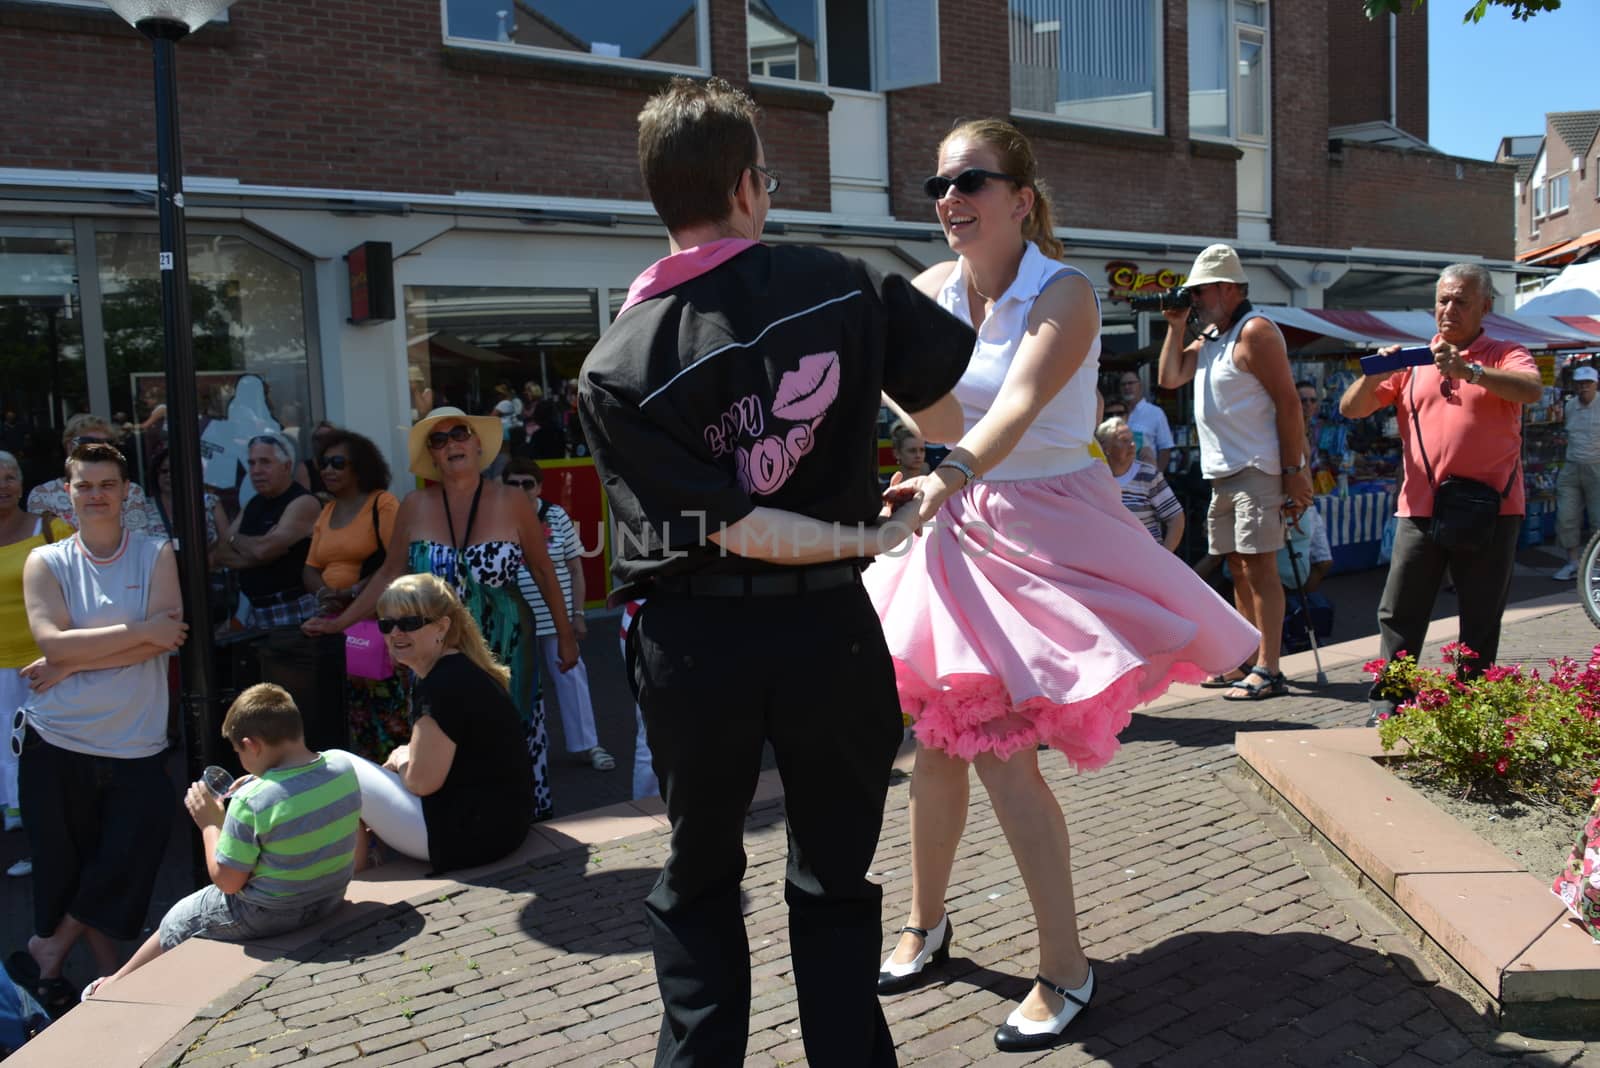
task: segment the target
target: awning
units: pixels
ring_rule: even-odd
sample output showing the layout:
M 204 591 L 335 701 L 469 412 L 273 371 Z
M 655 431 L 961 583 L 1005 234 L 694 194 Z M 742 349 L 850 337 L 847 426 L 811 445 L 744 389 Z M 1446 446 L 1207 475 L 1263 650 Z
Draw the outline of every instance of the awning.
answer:
M 1284 328 L 1291 354 L 1308 356 L 1372 350 L 1395 344 L 1410 345 L 1427 344 L 1436 332 L 1432 314 L 1424 311 L 1367 311 L 1344 309 L 1312 309 L 1277 306 L 1255 306 L 1257 310 Z M 1483 320 L 1486 332 L 1492 337 L 1521 344 L 1532 350 L 1566 349 L 1592 347 L 1600 333 L 1600 316 L 1504 315 L 1492 313 Z
M 1551 265 L 1564 264 L 1570 262 L 1586 251 L 1600 244 L 1600 228 L 1551 247 L 1535 250 L 1518 258 L 1520 262 L 1531 264 Z

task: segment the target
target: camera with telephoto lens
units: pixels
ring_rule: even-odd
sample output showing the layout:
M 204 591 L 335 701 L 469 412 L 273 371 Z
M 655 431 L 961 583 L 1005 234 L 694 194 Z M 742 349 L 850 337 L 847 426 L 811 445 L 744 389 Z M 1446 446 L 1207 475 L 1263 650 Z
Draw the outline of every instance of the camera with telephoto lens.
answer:
M 1142 312 L 1146 311 L 1163 312 L 1167 310 L 1188 309 L 1192 307 L 1193 300 L 1190 290 L 1184 286 L 1177 286 L 1158 293 L 1145 295 L 1134 295 L 1129 298 L 1129 304 L 1132 310 Z

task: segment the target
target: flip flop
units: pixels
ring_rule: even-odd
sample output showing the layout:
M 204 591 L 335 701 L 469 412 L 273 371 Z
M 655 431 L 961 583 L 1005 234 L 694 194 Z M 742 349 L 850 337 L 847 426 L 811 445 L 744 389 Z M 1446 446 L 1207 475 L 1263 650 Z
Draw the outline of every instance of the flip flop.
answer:
M 1255 701 L 1287 693 L 1287 684 L 1285 676 L 1280 672 L 1270 672 L 1257 665 L 1252 667 L 1244 679 L 1231 685 L 1244 692 L 1244 696 L 1231 696 L 1226 693 L 1221 696 L 1223 700 L 1231 702 Z
M 1232 672 L 1208 676 L 1199 684 L 1201 688 L 1212 689 L 1228 689 L 1232 688 L 1249 677 L 1253 665 L 1245 664 L 1234 670 L 1239 671 L 1238 678 L 1229 678 Z

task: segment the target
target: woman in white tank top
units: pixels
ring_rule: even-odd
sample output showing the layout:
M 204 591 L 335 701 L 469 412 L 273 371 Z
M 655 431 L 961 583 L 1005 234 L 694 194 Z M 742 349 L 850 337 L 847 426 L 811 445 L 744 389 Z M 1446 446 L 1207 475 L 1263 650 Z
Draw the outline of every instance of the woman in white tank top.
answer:
M 1038 981 L 994 1037 L 1004 1051 L 1052 1046 L 1094 992 L 1093 973 L 1078 940 L 1067 829 L 1059 803 L 1038 770 L 1038 745 L 1049 745 L 1086 771 L 1109 763 L 1134 707 L 1159 695 L 1172 683 L 1233 666 L 1256 642 L 1255 632 L 1126 511 L 1109 470 L 1091 455 L 1100 324 L 1095 294 L 1084 274 L 1063 264 L 1028 140 L 1006 122 L 987 120 L 961 125 L 941 145 L 937 173 L 925 185 L 958 263 L 932 267 L 916 284 L 979 331 L 970 367 L 954 392 L 963 409 L 964 432 L 939 469 L 908 484 L 925 492 L 922 534 L 902 556 L 879 559 L 865 574 L 895 665 L 902 707 L 913 719 L 919 743 L 912 783 L 912 903 L 907 927 L 879 976 L 880 993 L 912 986 L 928 964 L 948 959 L 952 930 L 944 901 L 967 810 L 969 767 L 978 770 L 1028 888 L 1041 943 Z

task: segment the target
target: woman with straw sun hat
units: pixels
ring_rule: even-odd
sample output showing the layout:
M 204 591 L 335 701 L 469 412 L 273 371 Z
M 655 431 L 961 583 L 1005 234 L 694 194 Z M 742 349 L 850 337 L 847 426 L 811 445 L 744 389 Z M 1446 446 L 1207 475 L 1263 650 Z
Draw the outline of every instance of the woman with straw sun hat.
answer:
M 547 774 L 547 738 L 536 700 L 522 702 L 525 695 L 538 695 L 530 631 L 522 625 L 517 575 L 525 565 L 551 609 L 556 630 L 561 671 L 569 670 L 578 659 L 577 645 L 535 508 L 522 492 L 483 477 L 499 452 L 503 438 L 499 417 L 470 415 L 453 406 L 433 409 L 413 426 L 408 442 L 409 470 L 434 484 L 408 495 L 401 503 L 385 561 L 356 600 L 338 617 L 313 619 L 304 624 L 308 633 L 334 633 L 372 616 L 380 596 L 393 580 L 406 573 L 433 573 L 450 585 L 468 608 L 496 659 L 511 670 L 511 692 L 518 697 L 535 784 L 534 819 L 548 818 L 553 812 Z

